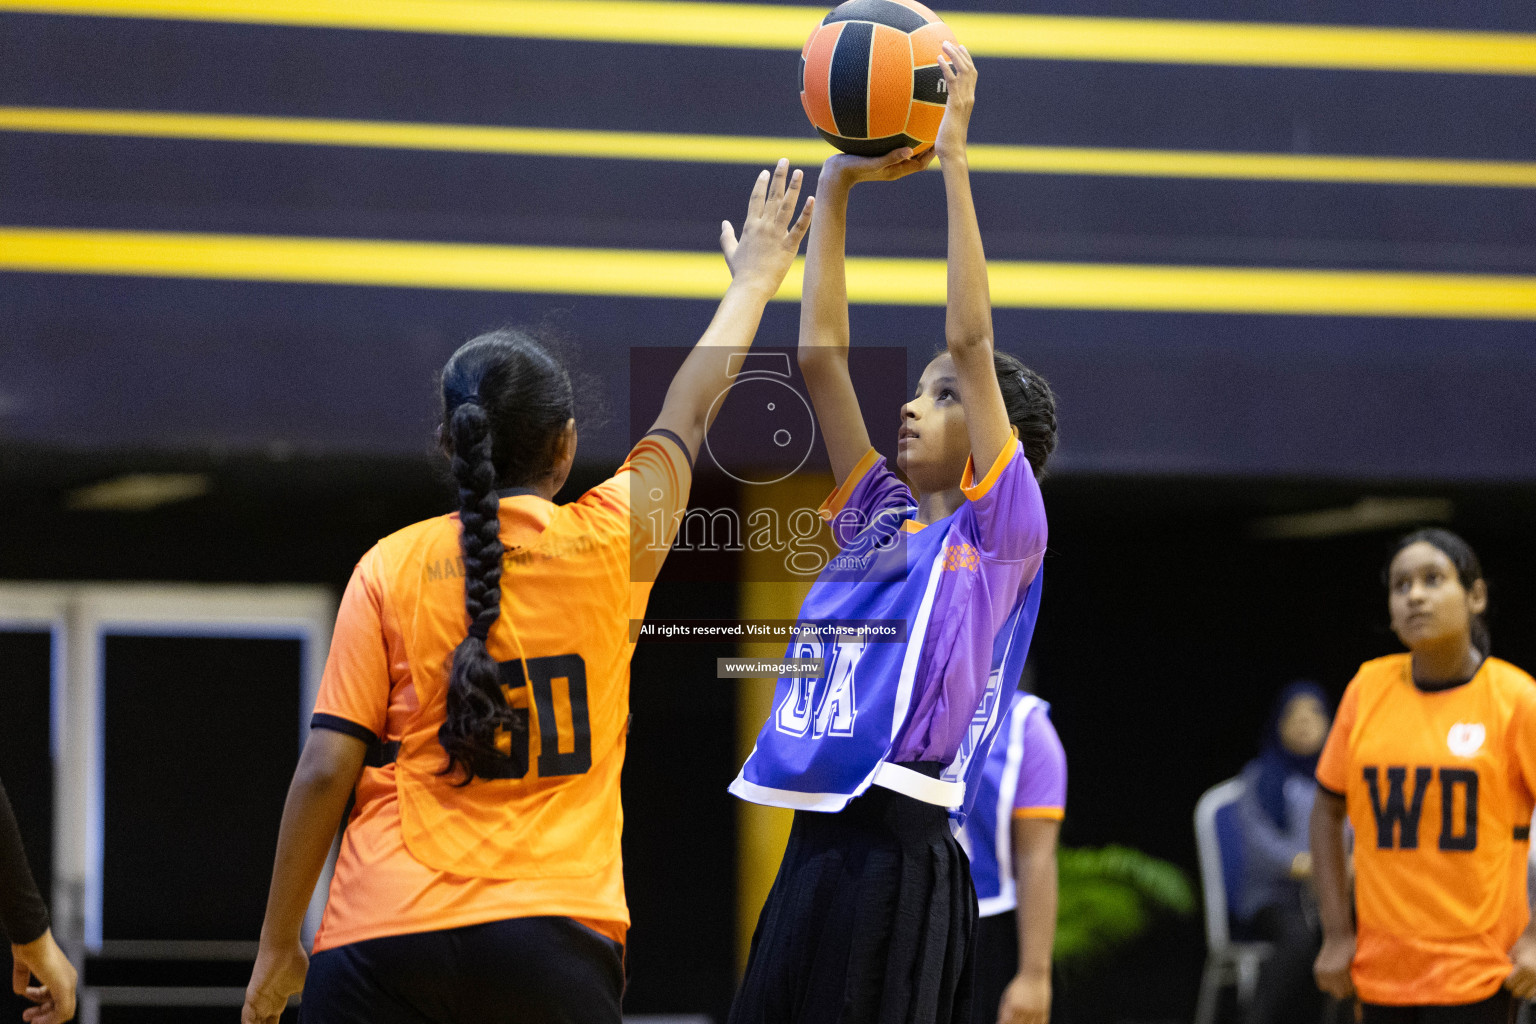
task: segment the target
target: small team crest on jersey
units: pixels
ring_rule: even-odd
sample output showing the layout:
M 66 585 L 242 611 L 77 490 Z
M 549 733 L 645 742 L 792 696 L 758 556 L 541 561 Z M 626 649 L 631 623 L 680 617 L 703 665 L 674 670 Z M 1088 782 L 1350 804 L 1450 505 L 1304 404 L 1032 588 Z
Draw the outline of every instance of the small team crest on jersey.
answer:
M 1448 747 L 1453 754 L 1462 757 L 1470 757 L 1482 748 L 1486 737 L 1486 730 L 1482 723 L 1456 723 L 1450 728 L 1447 738 Z

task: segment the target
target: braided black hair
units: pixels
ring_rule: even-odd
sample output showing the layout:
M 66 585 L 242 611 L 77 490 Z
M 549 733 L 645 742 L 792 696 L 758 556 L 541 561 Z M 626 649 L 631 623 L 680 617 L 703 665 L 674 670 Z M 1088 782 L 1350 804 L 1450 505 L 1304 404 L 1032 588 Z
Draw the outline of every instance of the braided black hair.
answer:
M 467 633 L 453 653 L 446 700 L 446 717 L 437 735 L 449 758 L 444 774 L 463 768 L 465 785 L 476 777 L 503 777 L 505 757 L 495 743 L 498 731 L 527 728 L 503 699 L 499 667 L 487 650 L 487 638 L 500 613 L 503 546 L 500 536 L 498 487 L 528 485 L 550 474 L 558 442 L 573 413 L 573 393 L 567 372 L 540 343 L 521 331 L 505 329 L 479 336 L 463 345 L 449 360 L 442 373 L 443 422 L 440 438 L 452 462 L 460 513 Z
M 1460 536 L 1443 528 L 1433 527 L 1418 530 L 1403 536 L 1394 547 L 1383 570 L 1383 583 L 1390 585 L 1390 568 L 1397 555 L 1413 544 L 1421 542 L 1429 544 L 1445 554 L 1456 569 L 1459 581 L 1464 590 L 1470 590 L 1477 581 L 1486 579 L 1479 559 L 1471 546 Z M 1470 642 L 1485 659 L 1491 652 L 1491 636 L 1484 614 L 1478 613 L 1470 616 Z
M 1055 395 L 1047 381 L 1011 354 L 994 349 L 994 368 L 1010 422 L 1018 431 L 1025 455 L 1037 480 L 1045 477 L 1046 465 L 1057 444 L 1058 430 Z

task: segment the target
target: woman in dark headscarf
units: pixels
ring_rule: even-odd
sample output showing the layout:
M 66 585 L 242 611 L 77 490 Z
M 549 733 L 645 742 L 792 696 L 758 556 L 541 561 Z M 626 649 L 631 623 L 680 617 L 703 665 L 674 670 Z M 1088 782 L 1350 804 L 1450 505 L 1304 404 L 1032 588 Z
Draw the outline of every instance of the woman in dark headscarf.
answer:
M 1261 751 L 1242 771 L 1245 788 L 1236 808 L 1243 841 L 1242 884 L 1233 900 L 1235 917 L 1253 936 L 1274 942 L 1275 951 L 1262 967 L 1256 996 L 1247 1024 L 1316 1020 L 1321 1010 L 1321 996 L 1312 980 L 1312 963 L 1322 942 L 1310 886 L 1309 820 L 1316 787 L 1312 774 L 1330 725 L 1327 696 L 1317 684 L 1303 681 L 1290 684 L 1280 694 L 1266 726 Z

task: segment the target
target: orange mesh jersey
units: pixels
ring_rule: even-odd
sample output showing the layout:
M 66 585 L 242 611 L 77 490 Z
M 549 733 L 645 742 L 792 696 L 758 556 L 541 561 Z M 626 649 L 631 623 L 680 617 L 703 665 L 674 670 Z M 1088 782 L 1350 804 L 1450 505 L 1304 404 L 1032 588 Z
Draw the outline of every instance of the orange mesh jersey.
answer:
M 1317 781 L 1326 789 L 1344 795 L 1353 829 L 1358 933 L 1352 976 L 1362 1000 L 1382 1005 L 1446 1005 L 1476 1002 L 1494 995 L 1511 968 L 1507 952 L 1527 923 L 1526 869 L 1536 776 L 1536 680 L 1508 663 L 1488 657 L 1469 683 L 1439 691 L 1421 691 L 1412 682 L 1410 654 L 1400 654 L 1364 663 L 1347 689 L 1317 767 Z
M 527 727 L 498 736 L 504 776 L 455 787 L 463 774 L 440 775 L 448 760 L 439 742 L 451 655 L 467 631 L 457 514 L 417 523 L 382 540 L 361 559 L 344 595 L 316 707 L 317 724 L 354 734 L 384 751 L 361 774 L 315 949 L 323 949 L 371 938 L 528 916 L 569 915 L 622 942 L 629 919 L 622 880 L 620 779 L 627 734 L 632 617 L 639 619 L 687 498 L 691 475 L 687 454 L 671 435 L 654 433 L 641 440 L 616 475 L 563 507 L 527 493 L 500 498 L 499 520 L 504 554 L 500 616 L 487 638 L 490 655 L 500 662 L 503 694 Z

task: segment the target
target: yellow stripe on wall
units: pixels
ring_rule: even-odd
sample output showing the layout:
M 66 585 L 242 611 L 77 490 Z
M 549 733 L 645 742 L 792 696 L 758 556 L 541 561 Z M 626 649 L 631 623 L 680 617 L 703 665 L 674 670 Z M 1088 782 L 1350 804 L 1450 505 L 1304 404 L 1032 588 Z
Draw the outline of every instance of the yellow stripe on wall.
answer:
M 798 50 L 829 7 L 643 0 L 191 0 L 0 0 L 0 11 L 497 36 L 586 41 Z M 945 18 L 979 56 L 1045 59 L 1354 69 L 1359 70 L 1521 75 L 1536 75 L 1536 36 L 1516 33 L 957 12 Z
M 0 107 L 0 130 L 217 141 L 340 146 L 565 157 L 708 163 L 770 165 L 782 156 L 799 165 L 817 165 L 834 151 L 820 139 L 631 132 L 91 109 Z M 1425 158 L 993 145 L 976 144 L 969 148 L 972 169 L 984 172 L 1415 185 L 1536 188 L 1536 163 Z
M 771 165 L 782 156 L 797 164 L 818 164 L 834 151 L 818 138 L 774 138 L 726 135 L 681 134 L 305 118 L 61 108 L 0 107 L 0 130 L 198 140 L 342 146 L 500 154 L 738 164 Z
M 669 298 L 714 299 L 724 291 L 728 274 L 719 255 L 708 253 L 289 237 L 105 231 L 0 227 L 0 271 L 139 276 Z M 1536 276 L 994 261 L 989 266 L 993 307 L 1139 311 L 1536 320 Z M 940 306 L 945 302 L 945 263 L 937 259 L 849 258 L 847 277 L 850 302 L 871 304 Z M 800 296 L 800 271 L 795 270 L 777 297 L 791 302 Z
M 595 249 L 327 238 L 11 228 L 0 228 L 0 270 L 302 283 L 675 298 L 714 298 L 722 294 L 730 278 L 721 257 L 694 252 Z

